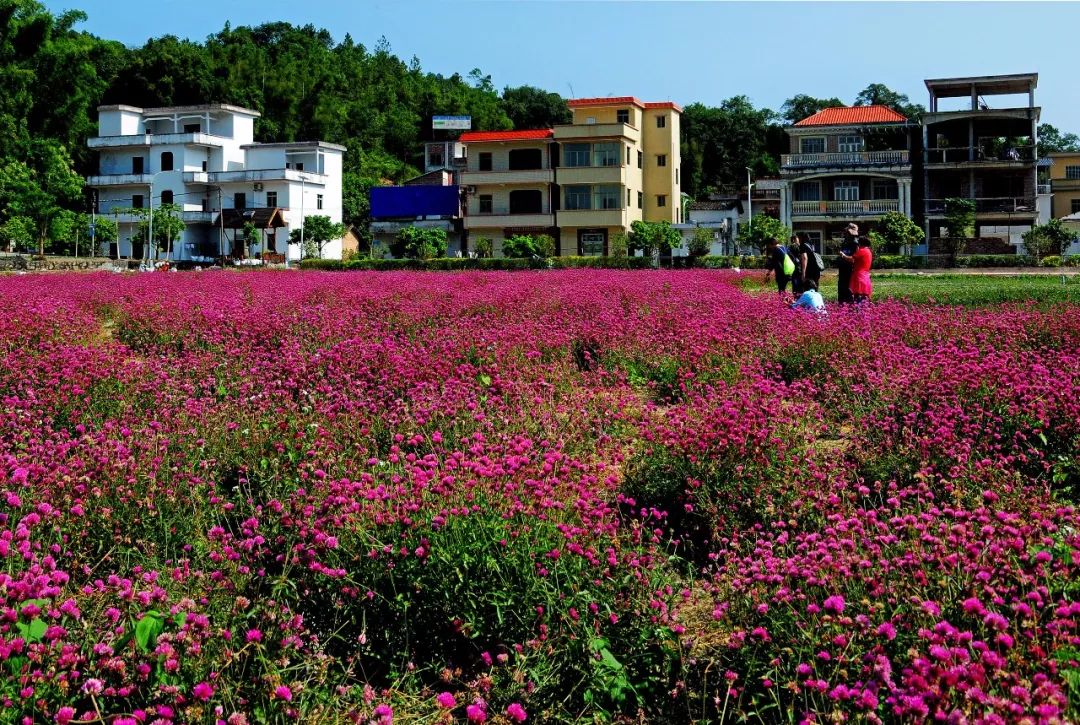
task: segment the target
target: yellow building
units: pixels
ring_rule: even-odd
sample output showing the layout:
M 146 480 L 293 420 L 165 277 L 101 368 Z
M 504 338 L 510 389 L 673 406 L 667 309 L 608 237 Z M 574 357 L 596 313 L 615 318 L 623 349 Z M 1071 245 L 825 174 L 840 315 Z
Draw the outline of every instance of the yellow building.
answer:
M 473 246 L 477 238 L 491 238 L 495 255 L 501 256 L 502 240 L 516 234 L 549 234 L 556 239 L 559 255 L 605 255 L 613 234 L 628 232 L 634 220 L 681 222 L 680 191 L 680 107 L 673 103 L 643 103 L 634 97 L 571 99 L 572 123 L 549 129 L 464 133 L 459 141 L 466 143 L 468 160 L 460 178 L 467 195 L 465 223 Z
M 1049 178 L 1053 197 L 1052 208 L 1052 218 L 1061 218 L 1071 214 L 1080 213 L 1080 152 L 1059 152 L 1048 154 L 1051 161 Z

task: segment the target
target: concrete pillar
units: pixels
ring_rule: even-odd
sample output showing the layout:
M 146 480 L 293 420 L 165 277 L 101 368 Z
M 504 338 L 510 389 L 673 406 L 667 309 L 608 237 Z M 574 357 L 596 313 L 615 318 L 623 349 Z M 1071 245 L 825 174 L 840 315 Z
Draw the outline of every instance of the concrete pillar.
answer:
M 780 201 L 781 221 L 783 225 L 790 228 L 792 224 L 791 201 L 789 182 L 783 181 L 780 186 Z

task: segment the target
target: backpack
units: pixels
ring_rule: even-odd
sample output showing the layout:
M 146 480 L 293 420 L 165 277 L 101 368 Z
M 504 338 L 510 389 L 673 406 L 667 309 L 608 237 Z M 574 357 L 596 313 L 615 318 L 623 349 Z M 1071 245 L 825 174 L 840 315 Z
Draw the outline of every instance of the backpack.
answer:
M 783 254 L 783 274 L 789 277 L 793 275 L 795 271 L 795 265 L 788 251 L 787 247 L 783 246 L 779 247 Z
M 820 254 L 816 251 L 812 251 L 811 256 L 817 268 L 818 273 L 826 269 L 826 265 L 824 260 Z

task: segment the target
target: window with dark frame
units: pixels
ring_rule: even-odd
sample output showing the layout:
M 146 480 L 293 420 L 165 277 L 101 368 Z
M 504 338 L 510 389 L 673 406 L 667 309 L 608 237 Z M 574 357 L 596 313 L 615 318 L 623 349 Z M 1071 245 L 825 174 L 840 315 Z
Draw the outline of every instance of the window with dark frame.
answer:
M 656 199 L 658 207 L 666 207 L 667 197 L 666 195 L 657 195 Z
M 137 194 L 132 196 L 131 203 L 132 208 L 139 209 L 144 208 L 144 198 L 142 194 Z
M 268 191 L 266 194 L 266 206 L 269 208 L 274 208 L 278 206 L 277 191 Z
M 144 158 L 140 156 L 138 157 L 132 157 L 132 174 L 144 174 Z
M 160 203 L 163 205 L 170 205 L 174 203 L 174 192 L 170 190 L 164 190 L 161 194 Z
M 492 171 L 492 152 L 480 152 L 478 159 L 478 170 L 483 171 Z
M 657 167 L 666 167 L 667 158 L 666 154 L 658 154 L 657 157 Z
M 616 115 L 616 119 L 618 123 L 627 124 L 629 123 L 630 115 L 629 109 L 618 109 Z
M 493 199 L 492 195 L 480 195 L 478 198 L 478 206 L 480 214 L 491 214 L 493 210 Z
M 656 128 L 666 128 L 666 115 L 659 115 L 656 119 Z
M 1080 199 L 1073 199 L 1070 201 L 1071 207 L 1071 212 L 1069 212 L 1074 214 L 1080 212 Z
M 172 152 L 167 151 L 161 153 L 160 160 L 160 171 L 172 171 L 174 167 L 174 157 Z
M 238 192 L 234 194 L 234 198 L 233 203 L 234 209 L 242 210 L 247 208 L 246 199 L 246 193 Z
M 638 151 L 637 156 L 637 168 L 642 168 L 643 164 L 643 153 L 642 151 Z
M 323 194 L 318 194 L 316 198 L 316 207 L 319 211 L 323 209 Z
M 637 208 L 642 210 L 643 206 L 643 192 L 638 190 L 637 195 Z

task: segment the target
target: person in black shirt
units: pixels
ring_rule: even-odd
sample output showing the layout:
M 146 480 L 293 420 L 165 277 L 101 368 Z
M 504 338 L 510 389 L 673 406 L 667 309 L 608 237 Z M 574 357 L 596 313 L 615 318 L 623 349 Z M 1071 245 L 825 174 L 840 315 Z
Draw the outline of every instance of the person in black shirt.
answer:
M 789 244 L 786 250 L 794 265 L 795 269 L 791 277 L 792 291 L 797 296 L 801 294 L 804 290 L 805 266 L 805 261 L 798 236 L 794 234 L 790 238 Z
M 770 238 L 766 243 L 766 258 L 765 267 L 766 271 L 765 282 L 767 285 L 771 275 L 775 272 L 776 283 L 779 294 L 783 294 L 790 279 L 789 275 L 785 270 L 785 260 L 787 256 L 785 249 L 779 245 L 778 239 Z
M 841 255 L 838 259 L 838 302 L 842 304 L 854 303 L 854 298 L 850 289 L 852 266 L 850 259 L 845 258 L 854 254 L 858 247 L 857 241 L 859 232 L 858 226 L 854 223 L 849 223 L 845 229 L 839 250 Z
M 798 255 L 803 265 L 803 291 L 810 288 L 808 284 L 811 280 L 815 284 L 814 289 L 817 290 L 820 283 L 820 277 L 822 270 L 818 262 L 818 257 L 816 252 L 806 236 L 802 234 L 796 235 L 798 242 Z

